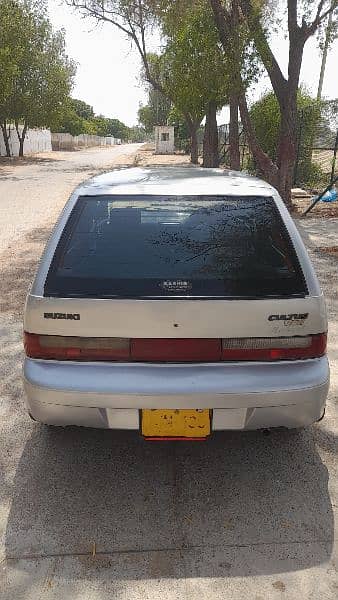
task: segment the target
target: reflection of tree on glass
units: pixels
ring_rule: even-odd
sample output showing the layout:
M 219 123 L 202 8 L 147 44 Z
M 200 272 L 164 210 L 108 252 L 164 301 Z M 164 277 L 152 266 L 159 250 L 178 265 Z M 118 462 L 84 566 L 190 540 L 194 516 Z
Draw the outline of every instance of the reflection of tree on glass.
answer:
M 211 208 L 200 208 L 190 215 L 178 230 L 174 232 L 163 230 L 160 235 L 148 241 L 155 245 L 164 247 L 163 253 L 159 252 L 159 258 L 166 261 L 167 248 L 173 248 L 175 255 L 173 262 L 181 267 L 182 271 L 181 275 L 186 276 L 184 263 L 191 262 L 190 268 L 190 275 L 202 273 L 226 279 L 228 274 L 231 278 L 242 279 L 260 274 L 264 271 L 266 277 L 275 277 L 276 269 L 281 273 L 294 275 L 294 268 L 287 254 L 287 248 L 281 232 L 270 200 L 261 199 L 249 200 L 235 204 L 231 203 L 221 203 Z
M 80 198 L 62 238 L 47 283 L 51 295 L 72 293 L 80 296 L 84 293 L 99 297 L 153 297 L 183 295 L 191 297 L 254 297 L 299 295 L 304 293 L 304 283 L 298 261 L 284 225 L 271 198 L 255 196 L 246 197 L 198 196 L 140 196 L 136 199 L 130 196 Z M 172 281 L 176 284 L 163 286 L 163 281 Z

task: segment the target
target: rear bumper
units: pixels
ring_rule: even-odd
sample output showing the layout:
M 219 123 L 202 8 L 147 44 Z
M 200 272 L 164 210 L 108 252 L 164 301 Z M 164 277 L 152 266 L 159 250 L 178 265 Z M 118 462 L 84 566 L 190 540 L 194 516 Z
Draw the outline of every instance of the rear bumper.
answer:
M 312 360 L 277 363 L 243 363 L 178 365 L 168 364 L 75 363 L 26 359 L 24 366 L 24 380 L 28 410 L 35 419 L 44 423 L 60 425 L 78 425 L 117 429 L 139 429 L 139 410 L 143 408 L 213 408 L 213 430 L 240 429 L 255 429 L 265 427 L 299 427 L 308 425 L 320 419 L 324 411 L 329 384 L 329 370 L 327 357 Z

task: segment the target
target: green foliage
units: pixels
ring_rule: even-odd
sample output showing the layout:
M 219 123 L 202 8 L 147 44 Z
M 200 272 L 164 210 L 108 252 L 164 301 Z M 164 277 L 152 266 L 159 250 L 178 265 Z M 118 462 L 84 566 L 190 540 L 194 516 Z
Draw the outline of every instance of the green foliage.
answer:
M 277 147 L 281 121 L 279 104 L 275 95 L 272 91 L 264 95 L 251 107 L 250 114 L 255 131 L 259 142 L 263 150 L 274 160 L 276 160 L 277 152 Z M 299 116 L 302 112 L 306 112 L 306 119 L 303 119 L 302 126 L 302 138 L 304 145 L 309 146 L 310 139 L 313 135 L 314 129 L 317 121 L 320 115 L 320 107 L 315 99 L 308 95 L 305 90 L 299 89 L 297 97 L 297 106 Z
M 93 119 L 95 115 L 94 112 L 93 107 L 88 104 L 82 100 L 71 98 L 70 100 L 70 104 L 75 113 L 81 118 L 87 120 Z
M 162 77 L 163 83 L 178 110 L 182 113 L 190 112 L 198 121 L 202 118 L 210 101 L 215 101 L 220 108 L 225 102 L 227 93 L 227 63 L 223 53 L 220 49 L 218 35 L 209 6 L 203 2 L 198 2 L 190 9 L 185 11 L 184 16 L 178 23 L 176 27 L 168 27 L 168 42 L 161 60 L 163 73 Z
M 0 115 L 2 120 L 10 120 L 24 123 L 28 126 L 48 126 L 54 121 L 69 95 L 75 73 L 75 64 L 66 56 L 64 35 L 62 31 L 54 32 L 46 14 L 44 3 L 35 4 L 26 0 L 0 0 L 0 69 L 4 76 L 5 85 L 0 87 Z
M 124 140 L 128 139 L 129 133 L 129 129 L 127 126 L 117 119 L 113 119 L 105 117 L 102 115 L 98 115 L 88 121 L 92 129 L 91 133 L 96 135 L 105 137 L 110 136 Z
M 92 107 L 81 100 L 69 98 L 62 110 L 53 124 L 52 130 L 59 132 L 67 132 L 74 136 L 82 134 L 95 135 L 106 137 L 111 136 L 119 139 L 126 140 L 129 138 L 129 128 L 123 123 L 117 119 L 108 118 L 101 115 L 96 116 Z
M 186 140 L 189 136 L 189 131 L 184 116 L 174 107 L 172 107 L 168 116 L 168 124 L 175 126 L 175 139 L 180 140 Z
M 73 109 L 67 106 L 63 111 L 59 113 L 57 118 L 54 121 L 52 125 L 52 131 L 63 133 L 69 133 L 74 136 L 79 135 L 83 133 L 89 133 L 85 129 L 86 121 L 77 115 Z
M 276 160 L 277 148 L 277 144 L 280 126 L 280 113 L 278 101 L 274 93 L 270 92 L 262 96 L 261 99 L 254 103 L 250 111 L 250 114 L 257 138 L 263 150 L 274 160 Z
M 144 128 L 147 133 L 151 133 L 152 132 L 157 120 L 156 117 L 156 110 L 148 104 L 149 105 L 140 105 L 138 112 L 138 121 L 140 125 Z
M 171 107 L 171 101 L 160 92 L 148 85 L 148 104 L 141 106 L 138 111 L 138 120 L 142 127 L 143 126 L 147 133 L 152 133 L 155 125 L 165 125 L 168 119 L 168 115 Z
M 304 89 L 299 89 L 297 96 L 298 128 L 297 135 L 298 141 L 297 184 L 311 185 L 322 178 L 323 174 L 320 166 L 312 162 L 312 149 L 314 145 L 319 122 L 323 109 L 323 104 L 312 98 Z M 257 138 L 263 150 L 269 155 L 272 160 L 276 161 L 281 118 L 279 104 L 274 93 L 271 92 L 266 94 L 251 107 L 250 114 Z
M 129 127 L 127 127 L 124 123 L 117 119 L 108 119 L 108 122 L 107 135 L 124 140 L 128 140 L 129 138 Z
M 307 160 L 301 160 L 297 174 L 296 185 L 299 185 L 311 188 L 325 188 L 328 183 L 328 175 L 324 173 L 323 169 L 321 167 L 318 163 L 312 161 L 308 158 Z
M 175 144 L 177 149 L 182 151 L 186 154 L 190 154 L 191 146 L 189 131 L 186 121 L 183 115 L 174 107 L 172 107 L 168 116 L 168 124 L 175 126 Z
M 139 126 L 134 126 L 130 128 L 129 129 L 129 135 L 128 139 L 130 142 L 137 143 L 141 143 L 146 141 L 147 139 L 147 134 L 144 128 Z

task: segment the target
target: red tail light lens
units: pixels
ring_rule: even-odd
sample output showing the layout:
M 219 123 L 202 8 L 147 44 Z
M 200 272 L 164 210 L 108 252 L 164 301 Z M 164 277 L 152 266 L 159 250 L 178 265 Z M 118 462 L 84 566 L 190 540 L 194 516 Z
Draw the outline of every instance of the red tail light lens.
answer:
M 278 338 L 230 338 L 222 340 L 222 361 L 254 361 L 297 360 L 320 357 L 325 354 L 327 337 L 325 333 L 311 336 L 301 336 Z
M 28 357 L 50 360 L 97 361 L 171 362 L 200 362 L 297 360 L 320 357 L 326 353 L 326 334 L 308 336 L 273 338 L 233 338 L 219 339 L 189 338 L 157 339 L 149 338 L 139 339 L 117 338 L 89 338 L 70 336 L 56 336 L 32 334 L 25 332 L 24 337 L 25 352 Z
M 131 339 L 131 359 L 135 361 L 142 361 L 159 362 L 163 361 L 174 362 L 210 362 L 219 361 L 221 356 L 221 339 L 181 338 L 172 339 Z
M 71 336 L 61 336 L 39 335 L 24 332 L 24 343 L 26 355 L 33 358 L 62 360 L 87 361 L 91 360 L 108 361 L 129 360 L 130 356 L 130 340 L 123 338 L 86 338 Z

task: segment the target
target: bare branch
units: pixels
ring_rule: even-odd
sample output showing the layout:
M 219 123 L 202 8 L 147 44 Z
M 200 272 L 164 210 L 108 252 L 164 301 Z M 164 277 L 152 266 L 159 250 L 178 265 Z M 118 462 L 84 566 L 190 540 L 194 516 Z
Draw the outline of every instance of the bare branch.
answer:
M 130 31 L 127 29 L 116 19 L 119 15 L 114 11 L 109 11 L 103 8 L 100 10 L 98 10 L 89 5 L 85 1 L 85 3 L 78 2 L 77 0 L 67 0 L 67 4 L 72 7 L 85 11 L 88 15 L 99 21 L 109 22 L 115 26 L 128 36 L 131 37 Z
M 338 0 L 332 1 L 331 6 L 325 11 L 321 14 L 321 10 L 323 6 L 324 2 L 324 0 L 320 0 L 322 1 L 319 3 L 316 16 L 309 28 L 309 33 L 308 37 L 309 37 L 314 34 L 317 29 L 322 22 L 327 18 L 329 14 L 336 10 L 338 7 Z

